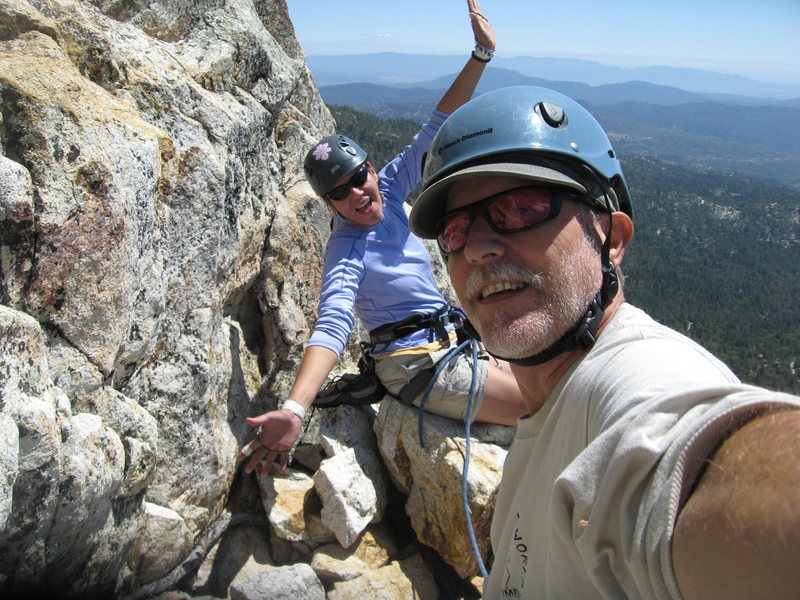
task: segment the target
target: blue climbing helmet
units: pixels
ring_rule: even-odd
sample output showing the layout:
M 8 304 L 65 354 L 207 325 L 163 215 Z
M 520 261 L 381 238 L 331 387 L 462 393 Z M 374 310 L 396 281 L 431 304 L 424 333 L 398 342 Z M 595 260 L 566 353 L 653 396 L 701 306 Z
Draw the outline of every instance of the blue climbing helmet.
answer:
M 521 86 L 500 89 L 482 95 L 465 104 L 448 117 L 432 141 L 423 172 L 423 190 L 413 207 L 409 220 L 412 231 L 420 237 L 432 239 L 438 235 L 436 228 L 446 208 L 447 191 L 454 182 L 477 176 L 517 176 L 550 185 L 565 186 L 579 191 L 581 200 L 606 213 L 622 211 L 632 217 L 631 200 L 619 161 L 603 129 L 588 111 L 572 99 L 549 89 Z M 563 352 L 578 348 L 586 350 L 595 343 L 605 309 L 619 290 L 618 275 L 609 258 L 610 236 L 606 236 L 601 251 L 602 284 L 581 318 L 551 346 L 534 355 L 522 358 L 501 358 L 517 365 L 530 366 L 543 363 Z M 473 337 L 480 339 L 472 324 L 465 320 L 464 329 Z
M 336 134 L 322 139 L 309 150 L 304 161 L 304 174 L 317 195 L 324 196 L 334 188 L 339 180 L 345 175 L 355 170 L 365 162 L 368 156 L 367 152 L 354 141 L 347 136 Z
M 631 201 L 620 163 L 607 136 L 595 118 L 577 102 L 555 91 L 538 87 L 516 86 L 495 90 L 479 96 L 457 109 L 443 124 L 432 141 L 423 170 L 423 189 L 410 214 L 410 228 L 420 237 L 431 239 L 436 237 L 435 227 L 445 210 L 447 191 L 454 182 L 469 177 L 492 175 L 513 175 L 553 185 L 567 186 L 581 192 L 588 203 L 605 212 L 622 211 L 632 217 Z

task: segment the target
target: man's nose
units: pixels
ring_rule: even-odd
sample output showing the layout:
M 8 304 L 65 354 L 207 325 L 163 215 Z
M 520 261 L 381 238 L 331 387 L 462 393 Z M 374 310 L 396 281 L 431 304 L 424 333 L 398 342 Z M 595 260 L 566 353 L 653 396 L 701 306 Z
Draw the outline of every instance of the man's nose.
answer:
M 467 260 L 472 263 L 478 263 L 504 255 L 504 245 L 502 239 L 502 235 L 493 230 L 483 215 L 479 214 L 475 216 L 471 225 L 463 251 Z

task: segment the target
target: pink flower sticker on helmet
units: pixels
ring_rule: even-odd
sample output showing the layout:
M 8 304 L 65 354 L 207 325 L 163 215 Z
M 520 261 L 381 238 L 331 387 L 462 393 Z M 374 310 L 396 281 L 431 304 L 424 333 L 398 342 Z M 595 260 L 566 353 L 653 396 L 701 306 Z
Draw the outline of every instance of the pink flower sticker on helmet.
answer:
M 313 154 L 316 160 L 327 160 L 329 157 L 332 150 L 328 143 L 326 142 L 321 144 L 320 144 L 314 149 Z

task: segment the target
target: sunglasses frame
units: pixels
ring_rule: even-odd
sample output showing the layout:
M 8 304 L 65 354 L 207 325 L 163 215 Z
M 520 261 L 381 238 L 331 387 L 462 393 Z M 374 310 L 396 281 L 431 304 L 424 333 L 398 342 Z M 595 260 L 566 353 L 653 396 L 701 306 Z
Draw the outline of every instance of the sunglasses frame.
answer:
M 462 251 L 466 245 L 466 241 L 461 247 L 451 251 L 446 251 L 443 247 L 440 238 L 444 231 L 443 222 L 450 216 L 464 212 L 469 218 L 469 229 L 474 223 L 476 218 L 479 214 L 496 233 L 505 234 L 515 233 L 532 229 L 555 218 L 560 214 L 564 200 L 584 201 L 584 196 L 578 192 L 562 188 L 545 187 L 541 186 L 522 186 L 503 191 L 460 208 L 449 211 L 440 218 L 435 228 L 438 232 L 436 237 L 437 243 L 442 254 L 448 257 Z M 528 190 L 546 190 L 549 194 L 549 212 L 546 217 L 530 225 L 509 229 L 502 229 L 495 224 L 490 217 L 489 206 L 494 201 L 519 191 Z M 468 230 L 465 241 L 469 234 Z
M 352 189 L 363 186 L 369 175 L 370 166 L 368 162 L 364 162 L 354 173 L 348 181 L 347 183 L 335 187 L 328 192 L 325 197 L 332 201 L 336 202 L 344 200 L 349 196 Z M 343 193 L 344 195 L 335 198 L 334 195 L 338 196 Z M 339 192 L 336 190 L 342 190 Z

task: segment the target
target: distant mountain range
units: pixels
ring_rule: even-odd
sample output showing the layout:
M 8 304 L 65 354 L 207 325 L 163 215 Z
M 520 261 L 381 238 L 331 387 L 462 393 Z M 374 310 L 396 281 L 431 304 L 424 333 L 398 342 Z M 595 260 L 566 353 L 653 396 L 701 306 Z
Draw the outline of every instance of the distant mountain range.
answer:
M 792 100 L 765 99 L 751 96 L 708 94 L 645 81 L 591 85 L 582 82 L 545 79 L 494 66 L 487 69 L 479 85 L 477 93 L 514 85 L 535 85 L 554 89 L 579 101 L 591 111 L 606 130 L 620 155 L 642 155 L 700 170 L 712 169 L 743 174 L 800 189 L 800 98 Z M 414 83 L 379 84 L 364 82 L 319 86 L 326 104 L 346 106 L 387 119 L 410 119 L 422 123 L 454 77 L 453 73 Z M 331 78 L 330 72 L 316 61 L 308 61 L 317 82 Z M 366 56 L 388 58 L 390 63 L 403 65 L 408 55 L 383 54 Z M 444 66 L 446 57 L 424 57 L 425 72 L 438 68 L 427 63 L 428 58 Z M 345 57 L 340 57 L 339 65 L 350 65 Z M 729 81 L 731 76 L 720 76 L 719 82 Z M 398 69 L 386 68 L 387 73 L 399 73 Z M 332 57 L 315 57 L 325 63 Z M 651 68 L 650 72 L 659 73 L 661 69 Z M 675 69 L 692 74 L 694 70 Z M 589 61 L 564 61 L 571 64 Z
M 492 62 L 492 68 L 514 71 L 523 76 L 540 78 L 551 81 L 575 81 L 594 86 L 642 81 L 658 85 L 674 87 L 704 95 L 705 99 L 726 100 L 728 95 L 777 100 L 795 99 L 795 107 L 800 101 L 800 84 L 786 85 L 761 82 L 737 75 L 724 74 L 706 70 L 657 66 L 624 68 L 612 66 L 593 61 L 575 59 L 523 57 L 496 57 Z M 318 86 L 358 82 L 395 86 L 412 85 L 420 88 L 420 84 L 460 70 L 467 57 L 462 55 L 423 55 L 392 53 L 308 56 L 306 61 L 314 76 Z

